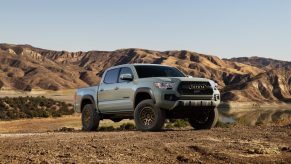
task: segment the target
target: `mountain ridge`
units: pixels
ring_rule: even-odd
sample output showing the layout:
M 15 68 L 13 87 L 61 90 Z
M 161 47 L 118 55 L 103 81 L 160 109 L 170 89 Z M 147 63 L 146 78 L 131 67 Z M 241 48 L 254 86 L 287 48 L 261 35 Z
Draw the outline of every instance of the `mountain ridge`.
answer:
M 12 89 L 29 91 L 33 89 L 58 90 L 81 87 L 98 84 L 103 71 L 112 66 L 128 63 L 150 63 L 171 65 L 177 67 L 185 73 L 193 76 L 209 78 L 217 81 L 222 92 L 222 97 L 224 101 L 247 101 L 270 102 L 289 102 L 291 98 L 291 62 L 265 58 L 255 57 L 245 57 L 226 59 L 221 59 L 218 57 L 185 50 L 177 51 L 158 51 L 136 48 L 120 49 L 113 51 L 82 51 L 74 52 L 49 50 L 38 48 L 28 45 L 0 44 L 0 88 L 5 89 Z

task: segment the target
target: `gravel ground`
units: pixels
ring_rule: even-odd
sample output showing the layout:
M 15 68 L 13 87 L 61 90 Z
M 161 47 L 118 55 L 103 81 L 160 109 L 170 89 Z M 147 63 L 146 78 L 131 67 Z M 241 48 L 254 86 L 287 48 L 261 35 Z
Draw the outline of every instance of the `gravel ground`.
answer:
M 0 134 L 0 163 L 92 163 L 291 163 L 291 125 L 286 126 L 250 127 L 244 126 L 240 127 L 220 128 L 215 128 L 211 130 L 203 130 L 197 131 L 189 129 L 179 130 L 170 130 L 159 132 L 122 131 L 118 132 L 70 132 L 28 133 Z

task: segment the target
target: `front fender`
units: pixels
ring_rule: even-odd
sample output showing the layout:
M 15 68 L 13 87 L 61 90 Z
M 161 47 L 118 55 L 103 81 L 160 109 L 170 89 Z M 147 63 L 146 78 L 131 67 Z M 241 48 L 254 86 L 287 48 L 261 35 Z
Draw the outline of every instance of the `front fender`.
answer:
M 147 87 L 141 87 L 143 88 L 138 88 L 135 92 L 134 99 L 134 103 L 133 103 L 135 107 L 136 105 L 136 101 L 135 103 L 136 99 L 136 95 L 139 93 L 145 93 L 149 94 L 155 105 L 156 101 L 156 98 L 155 100 L 154 94 L 151 88 Z

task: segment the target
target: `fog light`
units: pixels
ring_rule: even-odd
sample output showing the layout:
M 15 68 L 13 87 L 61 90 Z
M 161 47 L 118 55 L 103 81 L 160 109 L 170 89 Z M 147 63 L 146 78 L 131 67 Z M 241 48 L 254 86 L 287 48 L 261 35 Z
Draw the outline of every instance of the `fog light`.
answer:
M 220 96 L 217 94 L 214 95 L 214 100 L 216 101 L 220 99 Z

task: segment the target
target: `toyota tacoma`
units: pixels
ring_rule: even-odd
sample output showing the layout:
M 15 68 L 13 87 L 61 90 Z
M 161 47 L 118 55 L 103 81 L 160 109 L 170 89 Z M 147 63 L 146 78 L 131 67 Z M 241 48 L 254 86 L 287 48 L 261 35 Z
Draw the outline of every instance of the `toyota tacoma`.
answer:
M 134 119 L 135 123 L 137 129 L 143 131 L 157 131 L 163 128 L 165 119 L 188 119 L 191 126 L 195 129 L 210 129 L 215 125 L 218 119 L 218 114 L 217 107 L 220 102 L 220 93 L 215 82 L 209 79 L 187 76 L 179 70 L 177 68 L 163 65 L 149 64 L 125 64 L 112 67 L 106 70 L 103 74 L 99 85 L 86 88 L 77 89 L 75 100 L 75 112 L 82 112 L 82 128 L 86 131 L 94 131 L 98 129 L 100 120 L 105 119 L 110 119 L 115 122 L 119 122 L 123 119 Z

